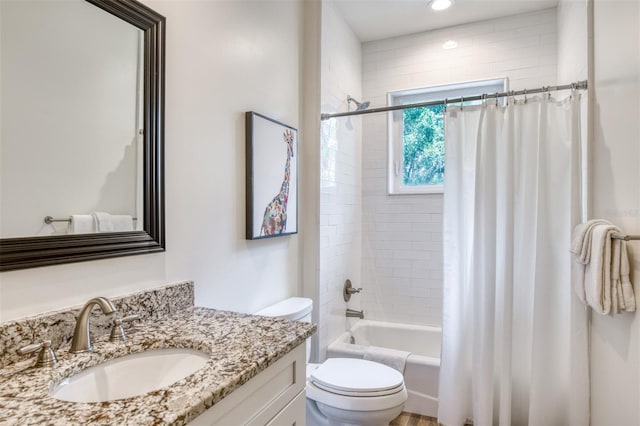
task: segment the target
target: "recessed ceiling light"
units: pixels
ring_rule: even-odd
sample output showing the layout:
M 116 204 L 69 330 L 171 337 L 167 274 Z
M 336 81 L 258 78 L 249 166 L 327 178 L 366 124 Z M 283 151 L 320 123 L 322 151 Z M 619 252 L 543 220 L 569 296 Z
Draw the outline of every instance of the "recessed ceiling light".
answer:
M 438 11 L 444 10 L 448 8 L 452 5 L 453 1 L 454 0 L 432 0 L 428 3 L 433 10 Z
M 442 45 L 443 49 L 453 49 L 457 47 L 457 42 L 453 40 L 449 40 Z

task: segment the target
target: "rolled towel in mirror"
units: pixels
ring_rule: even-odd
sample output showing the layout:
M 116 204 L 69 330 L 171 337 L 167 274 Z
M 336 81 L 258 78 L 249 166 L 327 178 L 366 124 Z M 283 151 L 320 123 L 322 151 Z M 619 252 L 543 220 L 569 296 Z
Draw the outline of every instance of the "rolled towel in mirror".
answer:
M 71 219 L 68 228 L 68 234 L 79 234 L 92 233 L 96 232 L 95 219 L 93 215 L 87 214 L 75 214 L 71 215 Z
M 111 220 L 113 227 L 113 232 L 121 232 L 132 231 L 134 230 L 133 223 L 133 219 L 131 215 L 111 215 Z
M 114 228 L 110 214 L 105 212 L 93 212 L 93 217 L 95 218 L 96 228 L 97 232 L 113 232 Z

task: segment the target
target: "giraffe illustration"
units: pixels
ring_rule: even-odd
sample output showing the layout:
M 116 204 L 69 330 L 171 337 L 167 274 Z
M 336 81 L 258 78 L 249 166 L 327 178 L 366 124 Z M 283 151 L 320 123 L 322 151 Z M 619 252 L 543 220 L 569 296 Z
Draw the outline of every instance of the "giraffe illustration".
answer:
M 287 205 L 289 194 L 290 167 L 291 159 L 294 155 L 293 149 L 294 141 L 294 133 L 288 128 L 283 134 L 284 141 L 287 145 L 287 156 L 285 164 L 285 169 L 283 181 L 279 192 L 265 208 L 260 234 L 266 236 L 280 234 L 286 231 L 287 217 Z

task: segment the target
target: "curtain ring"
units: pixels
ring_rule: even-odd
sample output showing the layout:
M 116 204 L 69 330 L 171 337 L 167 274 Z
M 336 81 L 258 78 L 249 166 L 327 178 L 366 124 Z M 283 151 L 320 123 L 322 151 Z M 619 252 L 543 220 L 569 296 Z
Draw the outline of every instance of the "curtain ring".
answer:
M 495 92 L 495 107 L 498 107 L 498 92 Z
M 527 101 L 527 89 L 524 89 L 523 94 L 524 92 L 524 102 L 526 105 Z
M 463 110 L 464 104 L 463 106 L 464 102 L 464 96 L 461 96 L 460 99 L 460 110 Z
M 448 102 L 448 98 L 445 98 L 444 101 L 444 109 L 445 113 L 447 112 Z

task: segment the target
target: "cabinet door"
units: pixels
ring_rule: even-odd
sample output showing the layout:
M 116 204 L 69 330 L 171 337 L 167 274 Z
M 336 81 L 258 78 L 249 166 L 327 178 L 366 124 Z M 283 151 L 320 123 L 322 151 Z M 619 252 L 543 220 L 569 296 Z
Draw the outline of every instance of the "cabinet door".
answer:
M 281 411 L 289 405 L 301 392 L 304 396 L 304 389 L 306 382 L 306 347 L 303 343 L 224 398 L 190 422 L 194 426 L 231 425 L 263 426 L 277 417 Z M 297 425 L 304 425 L 304 417 L 302 422 Z
M 306 426 L 306 395 L 304 389 L 266 425 L 269 426 Z

